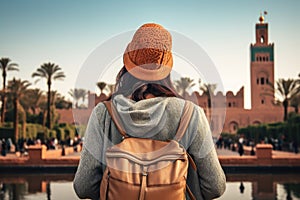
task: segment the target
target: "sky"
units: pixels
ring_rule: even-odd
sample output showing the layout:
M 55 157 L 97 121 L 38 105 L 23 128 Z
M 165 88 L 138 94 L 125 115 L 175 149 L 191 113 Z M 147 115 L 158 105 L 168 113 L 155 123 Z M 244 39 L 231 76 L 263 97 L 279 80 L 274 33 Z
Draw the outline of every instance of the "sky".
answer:
M 82 66 L 93 51 L 107 41 L 122 33 L 135 30 L 143 24 L 150 22 L 159 23 L 169 30 L 180 33 L 198 44 L 207 54 L 215 65 L 223 83 L 225 91 L 231 90 L 235 93 L 243 86 L 245 86 L 245 104 L 246 108 L 250 106 L 250 50 L 250 44 L 255 42 L 255 27 L 261 12 L 267 10 L 266 21 L 269 25 L 269 42 L 274 43 L 275 59 L 275 79 L 282 78 L 296 78 L 300 70 L 299 54 L 300 40 L 299 12 L 300 0 L 289 0 L 285 1 L 279 0 L 221 0 L 165 1 L 143 1 L 133 0 L 129 1 L 73 0 L 16 0 L 12 1 L 6 0 L 0 0 L 0 57 L 8 57 L 14 62 L 19 64 L 20 72 L 9 72 L 8 79 L 15 77 L 32 81 L 32 88 L 39 87 L 46 91 L 46 82 L 42 80 L 35 84 L 31 77 L 32 73 L 44 63 L 51 62 L 58 64 L 66 75 L 65 81 L 55 81 L 52 88 L 69 98 L 68 91 L 74 87 L 76 79 Z M 193 72 L 188 70 L 182 70 L 182 76 L 190 76 L 197 82 L 197 78 Z M 113 82 L 115 74 L 103 80 Z M 115 62 L 116 67 L 121 69 L 122 62 Z M 120 45 L 121 50 L 126 48 Z

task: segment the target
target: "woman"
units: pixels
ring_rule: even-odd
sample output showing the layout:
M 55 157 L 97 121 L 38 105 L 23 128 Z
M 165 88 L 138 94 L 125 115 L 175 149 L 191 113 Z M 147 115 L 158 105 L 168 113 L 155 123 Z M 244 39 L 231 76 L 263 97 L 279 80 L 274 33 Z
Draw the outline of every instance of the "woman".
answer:
M 170 74 L 173 64 L 173 59 L 171 51 L 172 41 L 170 33 L 160 25 L 151 23 L 142 26 L 136 31 L 123 56 L 124 66 L 119 73 L 116 80 L 116 92 L 110 97 L 113 103 L 118 112 L 126 133 L 133 137 L 149 138 L 159 140 L 168 140 L 174 138 L 178 126 L 185 102 L 176 92 L 171 81 Z M 197 167 L 197 172 L 189 171 L 187 182 L 193 193 L 197 199 L 212 199 L 222 195 L 225 189 L 225 176 L 218 160 L 214 146 L 208 122 L 204 113 L 201 108 L 193 104 L 194 110 L 186 132 L 180 142 L 188 152 L 192 156 Z M 74 188 L 77 195 L 81 198 L 99 199 L 99 188 L 105 168 L 105 152 L 107 148 L 122 141 L 122 138 L 103 103 L 99 103 L 94 109 L 90 117 L 85 135 L 85 139 L 79 165 L 74 180 Z

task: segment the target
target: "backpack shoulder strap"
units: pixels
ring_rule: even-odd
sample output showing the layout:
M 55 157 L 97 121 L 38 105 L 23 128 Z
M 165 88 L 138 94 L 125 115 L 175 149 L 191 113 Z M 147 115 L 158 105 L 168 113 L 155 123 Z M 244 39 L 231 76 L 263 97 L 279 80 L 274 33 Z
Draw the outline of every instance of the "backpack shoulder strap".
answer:
M 105 101 L 103 102 L 107 109 L 113 121 L 116 126 L 116 127 L 121 135 L 124 137 L 128 137 L 122 126 L 120 117 L 119 117 L 118 113 L 113 105 L 112 101 Z
M 193 113 L 193 109 L 194 107 L 190 101 L 185 101 L 185 103 L 179 124 L 179 126 L 177 130 L 177 132 L 174 139 L 175 140 L 178 142 L 179 142 L 185 133 L 187 129 L 191 118 Z M 197 171 L 197 168 L 195 163 L 193 159 L 189 153 L 187 153 L 189 163 L 194 171 Z M 196 200 L 196 199 L 189 187 L 187 183 L 186 186 L 186 190 L 191 200 Z
M 185 133 L 187 129 L 191 118 L 193 113 L 193 108 L 194 108 L 191 102 L 189 101 L 185 101 L 185 103 L 179 124 L 179 126 L 177 130 L 177 132 L 174 138 L 177 142 L 179 142 Z

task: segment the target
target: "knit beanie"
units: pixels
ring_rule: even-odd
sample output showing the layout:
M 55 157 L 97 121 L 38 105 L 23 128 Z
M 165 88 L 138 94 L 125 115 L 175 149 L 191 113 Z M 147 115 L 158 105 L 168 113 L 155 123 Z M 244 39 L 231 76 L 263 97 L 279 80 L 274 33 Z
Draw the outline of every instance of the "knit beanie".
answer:
M 173 63 L 173 59 L 171 50 L 172 46 L 172 41 L 171 34 L 164 28 L 160 25 L 153 23 L 148 23 L 141 26 L 135 33 L 131 41 L 128 45 L 123 56 L 123 60 L 125 67 L 129 73 L 140 80 L 153 81 L 161 80 L 167 77 L 170 73 L 172 69 Z

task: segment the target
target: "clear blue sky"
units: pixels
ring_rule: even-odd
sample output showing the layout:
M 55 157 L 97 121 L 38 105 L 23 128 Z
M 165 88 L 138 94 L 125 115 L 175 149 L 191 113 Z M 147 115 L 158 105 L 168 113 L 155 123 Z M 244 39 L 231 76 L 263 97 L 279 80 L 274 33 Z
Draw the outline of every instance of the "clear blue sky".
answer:
M 299 56 L 300 39 L 299 12 L 300 0 L 289 0 L 285 1 L 279 0 L 225 0 L 163 1 L 110 1 L 88 0 L 84 1 L 74 0 L 53 0 L 49 1 L 31 0 L 0 0 L 0 57 L 8 57 L 20 65 L 20 72 L 9 73 L 9 78 L 14 77 L 31 80 L 31 75 L 42 63 L 50 61 L 61 66 L 66 75 L 65 82 L 56 81 L 52 87 L 68 97 L 67 92 L 73 87 L 80 68 L 90 53 L 103 42 L 120 33 L 136 29 L 145 22 L 156 22 L 171 30 L 179 32 L 197 42 L 207 53 L 216 65 L 224 84 L 225 90 L 231 90 L 235 93 L 244 85 L 249 94 L 249 77 L 250 71 L 249 54 L 249 45 L 254 42 L 255 25 L 258 21 L 259 14 L 265 10 L 269 13 L 265 18 L 269 24 L 269 41 L 275 43 L 275 78 L 296 78 L 300 70 Z M 32 87 L 39 87 L 46 89 L 44 81 Z M 248 99 L 245 105 L 249 105 Z

